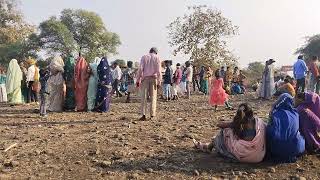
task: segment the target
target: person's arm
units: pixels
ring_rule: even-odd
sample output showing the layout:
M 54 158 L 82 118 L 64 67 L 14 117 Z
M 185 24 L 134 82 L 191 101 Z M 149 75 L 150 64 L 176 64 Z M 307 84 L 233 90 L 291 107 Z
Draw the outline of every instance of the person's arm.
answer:
M 155 69 L 156 67 L 157 81 L 157 85 L 160 85 L 162 80 L 161 67 L 161 62 L 159 57 L 157 55 L 157 61 L 156 65 Z
M 31 78 L 32 80 L 32 76 L 33 72 L 32 74 L 32 69 L 30 66 L 27 71 L 26 81 L 29 82 L 30 80 Z
M 231 128 L 233 123 L 231 122 L 221 122 L 217 124 L 218 127 L 222 129 L 229 128 Z
M 293 69 L 294 80 L 295 78 L 296 80 L 296 64 L 294 64 Z
M 316 64 L 314 62 L 314 75 L 315 77 L 319 77 L 319 70 Z
M 304 72 L 307 72 L 308 70 L 308 68 L 305 62 L 306 61 L 302 61 L 302 65 L 303 65 Z
M 137 84 L 138 86 L 141 82 L 141 79 L 143 75 L 144 67 L 144 58 L 146 57 L 143 56 L 140 61 L 139 68 L 137 74 Z

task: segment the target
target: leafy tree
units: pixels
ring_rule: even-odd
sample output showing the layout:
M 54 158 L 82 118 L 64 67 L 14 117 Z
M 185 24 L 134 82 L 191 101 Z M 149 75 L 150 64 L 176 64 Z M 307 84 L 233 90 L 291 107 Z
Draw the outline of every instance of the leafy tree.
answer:
M 24 21 L 23 16 L 19 10 L 18 12 L 17 3 L 15 0 L 0 0 L 0 64 L 7 65 L 10 60 L 14 58 L 21 60 L 28 56 L 35 56 L 35 51 L 39 48 L 36 48 L 36 43 L 30 42 L 30 40 L 34 40 L 35 36 L 31 34 L 35 31 L 35 28 Z
M 234 26 L 229 19 L 225 18 L 220 11 L 213 9 L 208 8 L 205 6 L 196 6 L 192 7 L 188 7 L 191 13 L 177 18 L 168 26 L 169 32 L 169 44 L 173 47 L 175 47 L 174 54 L 181 53 L 190 55 L 190 60 L 193 60 L 195 64 L 202 64 L 206 65 L 213 66 L 222 62 L 236 62 L 237 59 L 235 57 L 227 48 L 226 37 L 228 37 L 237 34 L 238 27 Z
M 40 24 L 39 28 L 41 33 L 40 32 L 39 38 L 42 49 L 43 48 L 48 50 L 50 55 L 51 54 L 56 52 L 60 52 L 64 54 L 70 54 L 75 51 L 75 40 L 73 39 L 73 35 L 69 30 L 66 25 L 65 25 L 55 17 L 51 17 L 50 19 L 45 21 Z
M 50 52 L 60 52 L 66 54 L 70 54 L 75 52 L 79 52 L 89 60 L 93 60 L 97 56 L 104 56 L 110 54 L 117 54 L 117 47 L 121 44 L 119 36 L 117 34 L 107 31 L 107 30 L 101 18 L 98 14 L 84 10 L 76 10 L 66 9 L 62 11 L 60 18 L 52 17 L 48 20 L 40 24 L 40 36 L 42 47 L 46 49 Z
M 315 55 L 320 57 L 320 34 L 309 37 L 307 37 L 306 40 L 305 44 L 296 51 L 296 54 L 301 54 L 305 56 L 307 60 L 311 58 L 312 56 L 316 56 Z
M 253 63 L 249 63 L 247 68 L 244 70 L 246 75 L 249 82 L 250 83 L 256 82 L 257 79 L 262 78 L 262 76 L 265 66 L 262 62 L 251 62 Z
M 126 66 L 126 61 L 121 59 L 116 59 L 113 63 L 117 62 L 120 67 L 126 67 L 127 65 Z

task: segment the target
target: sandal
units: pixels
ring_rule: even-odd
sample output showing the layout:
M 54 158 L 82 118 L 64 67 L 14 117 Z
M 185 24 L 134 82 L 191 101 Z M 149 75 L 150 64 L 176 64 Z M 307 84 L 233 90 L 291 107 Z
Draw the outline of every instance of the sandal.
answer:
M 194 148 L 199 150 L 205 153 L 210 153 L 210 151 L 208 149 L 208 144 L 199 142 L 200 141 L 197 141 L 194 139 L 193 138 Z

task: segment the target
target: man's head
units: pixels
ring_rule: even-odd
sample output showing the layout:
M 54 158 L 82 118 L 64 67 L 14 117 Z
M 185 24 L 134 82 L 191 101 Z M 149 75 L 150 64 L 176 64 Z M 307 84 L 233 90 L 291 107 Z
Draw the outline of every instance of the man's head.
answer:
M 223 65 L 221 68 L 221 70 L 224 70 L 225 69 Z
M 170 61 L 166 60 L 165 62 L 165 66 L 168 67 L 171 65 Z
M 118 62 L 114 62 L 113 64 L 115 68 L 116 67 L 119 65 Z
M 228 70 L 231 68 L 228 66 L 227 69 Z
M 275 62 L 277 62 L 273 59 L 269 59 L 268 64 L 270 64 L 270 65 L 274 63 Z
M 132 61 L 128 61 L 127 63 L 127 67 L 130 68 L 134 67 L 133 66 L 133 62 Z
M 149 53 L 158 54 L 158 49 L 156 47 L 152 47 L 149 52 Z
M 190 67 L 191 65 L 190 61 L 188 61 L 185 63 L 186 67 Z
M 303 60 L 304 58 L 304 56 L 303 55 L 299 55 L 298 58 L 298 59 Z
M 312 61 L 316 62 L 317 60 L 318 62 L 318 56 L 313 56 L 312 59 Z

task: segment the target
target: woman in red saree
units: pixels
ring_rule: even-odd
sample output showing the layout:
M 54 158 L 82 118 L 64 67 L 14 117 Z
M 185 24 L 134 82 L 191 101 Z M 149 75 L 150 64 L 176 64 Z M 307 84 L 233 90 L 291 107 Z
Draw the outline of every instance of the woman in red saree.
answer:
M 85 59 L 83 57 L 79 57 L 77 60 L 76 66 L 75 69 L 75 77 L 74 75 L 75 81 L 75 95 L 76 107 L 76 111 L 86 111 L 87 107 L 87 92 L 89 80 L 90 75 L 88 71 L 88 66 L 89 66 Z

